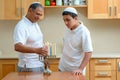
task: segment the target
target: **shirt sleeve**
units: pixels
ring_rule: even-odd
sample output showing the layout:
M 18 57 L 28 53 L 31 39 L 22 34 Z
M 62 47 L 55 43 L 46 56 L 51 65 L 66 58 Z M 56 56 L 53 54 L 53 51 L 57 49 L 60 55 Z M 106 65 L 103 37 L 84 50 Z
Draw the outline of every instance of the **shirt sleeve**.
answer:
M 88 30 L 86 30 L 83 32 L 82 39 L 82 44 L 83 52 L 89 52 L 93 51 L 92 43 L 90 33 Z
M 27 35 L 26 37 L 26 32 L 24 26 L 21 26 L 17 25 L 14 31 L 14 44 L 15 44 L 19 42 L 23 43 L 24 45 L 26 43 Z

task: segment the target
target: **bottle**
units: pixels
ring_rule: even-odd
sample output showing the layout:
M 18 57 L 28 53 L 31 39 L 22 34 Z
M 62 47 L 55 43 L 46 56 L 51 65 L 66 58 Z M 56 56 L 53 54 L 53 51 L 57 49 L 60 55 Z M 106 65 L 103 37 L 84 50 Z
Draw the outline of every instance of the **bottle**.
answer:
M 50 6 L 56 6 L 56 4 L 53 0 L 51 3 L 50 1 Z
M 68 0 L 63 0 L 64 4 L 64 6 L 67 6 L 68 4 Z
M 85 5 L 86 4 L 86 0 L 80 0 L 81 2 L 80 3 L 81 5 Z
M 69 0 L 69 6 L 72 6 L 73 4 L 73 0 Z
M 45 0 L 45 6 L 50 6 L 50 0 Z
M 62 6 L 62 0 L 56 0 L 56 6 Z
M 80 0 L 74 0 L 74 5 L 80 5 Z

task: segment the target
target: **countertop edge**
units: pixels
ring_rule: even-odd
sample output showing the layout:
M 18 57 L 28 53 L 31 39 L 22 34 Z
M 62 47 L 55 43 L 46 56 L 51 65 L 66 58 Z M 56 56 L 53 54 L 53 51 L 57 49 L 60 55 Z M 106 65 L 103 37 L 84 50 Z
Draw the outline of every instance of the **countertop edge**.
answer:
M 93 53 L 91 57 L 92 58 L 120 58 L 120 53 Z M 18 54 L 3 54 L 5 55 L 0 55 L 0 59 L 18 59 Z M 60 58 L 61 56 L 61 54 L 60 54 L 56 56 L 56 58 Z

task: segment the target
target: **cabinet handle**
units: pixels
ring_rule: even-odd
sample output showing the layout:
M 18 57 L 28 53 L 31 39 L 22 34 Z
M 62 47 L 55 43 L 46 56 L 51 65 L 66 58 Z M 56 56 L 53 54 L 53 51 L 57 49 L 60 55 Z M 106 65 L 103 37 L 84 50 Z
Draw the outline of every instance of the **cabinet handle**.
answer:
M 24 8 L 22 8 L 22 16 L 24 16 L 25 15 Z
M 17 15 L 19 18 L 20 14 L 20 8 L 17 8 Z
M 107 63 L 109 61 L 107 60 L 98 60 L 99 63 Z
M 113 15 L 112 14 L 112 7 L 109 7 L 109 16 Z
M 21 7 L 22 16 L 26 15 L 25 14 L 25 10 L 24 12 L 25 8 L 25 6 L 26 2 L 25 4 L 26 0 L 21 0 L 22 2 L 22 9 Z
M 107 76 L 108 74 L 108 72 L 98 72 L 98 75 L 101 76 Z
M 120 61 L 118 64 L 118 71 L 120 71 Z
M 114 15 L 117 16 L 117 7 L 115 5 L 114 10 Z

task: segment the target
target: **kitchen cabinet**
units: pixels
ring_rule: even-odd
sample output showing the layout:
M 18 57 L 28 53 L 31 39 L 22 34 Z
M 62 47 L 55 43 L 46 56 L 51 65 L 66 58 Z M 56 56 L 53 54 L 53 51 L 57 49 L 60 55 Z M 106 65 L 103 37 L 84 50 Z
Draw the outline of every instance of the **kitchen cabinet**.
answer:
M 86 71 L 85 80 L 90 80 L 89 77 L 90 72 L 89 71 L 89 62 L 86 67 Z
M 116 19 L 120 18 L 120 0 L 88 0 L 88 19 Z
M 0 20 L 4 20 L 15 19 L 20 19 L 22 15 L 20 13 L 21 1 L 19 0 L 1 0 L 0 3 L 0 11 L 1 9 L 0 16 Z
M 17 59 L 0 59 L 0 80 L 10 72 L 15 72 L 17 69 L 17 61 L 18 63 Z
M 117 59 L 117 80 L 119 80 L 120 78 L 120 59 Z
M 28 8 L 30 4 L 30 3 L 35 2 L 39 2 L 44 6 L 46 7 L 44 8 L 55 8 L 59 7 L 57 8 L 64 7 L 68 7 L 66 6 L 45 6 L 45 0 L 12 0 L 12 3 L 11 0 L 1 0 L 0 5 L 0 11 L 1 9 L 0 16 L 0 20 L 18 20 L 22 18 L 22 16 L 24 16 L 27 12 Z M 87 5 L 83 5 L 75 6 L 74 5 L 71 7 L 87 7 Z M 42 18 L 43 20 L 44 17 L 44 12 Z
M 0 59 L 0 80 L 6 75 L 11 72 L 16 72 L 17 71 L 17 67 L 18 59 Z M 58 70 L 58 68 L 59 58 L 49 58 L 48 61 L 50 64 L 50 68 L 53 72 L 57 72 Z
M 97 59 L 94 58 L 90 60 L 90 80 L 116 80 L 116 59 L 115 59 L 111 58 L 113 59 L 109 58 L 95 58 Z
M 57 72 L 58 70 L 59 58 L 48 58 L 48 61 L 50 65 L 50 70 L 54 71 L 52 72 Z
M 31 3 L 35 1 L 37 1 L 44 5 L 44 0 L 1 0 L 0 3 L 0 11 L 1 9 L 0 16 L 0 20 L 18 20 L 22 18 L 22 15 L 23 17 L 26 13 L 28 9 L 28 7 L 30 4 Z M 44 18 L 44 15 L 41 17 Z

